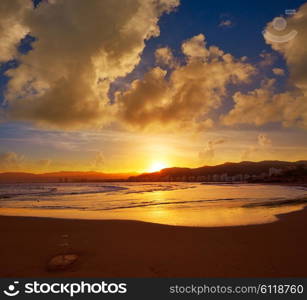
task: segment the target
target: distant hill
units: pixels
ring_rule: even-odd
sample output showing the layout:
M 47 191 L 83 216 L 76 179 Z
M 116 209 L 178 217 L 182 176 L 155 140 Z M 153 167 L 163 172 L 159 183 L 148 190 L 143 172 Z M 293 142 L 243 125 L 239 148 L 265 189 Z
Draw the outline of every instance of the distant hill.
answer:
M 62 172 L 57 172 L 38 174 L 29 173 L 21 172 L 10 172 L 0 173 L 0 183 L 13 183 L 46 182 L 80 182 L 103 181 L 121 181 L 126 180 L 133 175 L 136 175 L 136 173 L 125 173 L 113 174 L 94 172 L 86 172 L 60 171 Z
M 263 173 L 268 173 L 269 169 L 272 168 L 285 170 L 290 168 L 301 166 L 307 167 L 307 161 L 288 162 L 284 161 L 263 161 L 259 162 L 243 161 L 244 162 L 234 163 L 229 162 L 214 166 L 205 166 L 197 168 L 167 168 L 162 170 L 158 172 L 150 173 L 146 173 L 136 176 L 129 177 L 129 181 L 153 181 L 182 180 L 183 177 L 199 177 L 218 174 L 217 175 L 227 174 L 229 176 L 234 176 L 240 174 L 245 175 L 259 175 Z
M 307 161 L 288 162 L 284 161 L 266 161 L 256 162 L 244 161 L 237 163 L 231 163 L 229 162 L 214 166 L 205 166 L 197 168 L 183 168 L 177 167 L 164 169 L 158 172 L 150 173 L 146 173 L 138 175 L 135 173 L 126 173 L 112 174 L 96 172 L 82 172 L 66 171 L 38 174 L 19 172 L 12 172 L 0 173 L 0 183 L 32 183 L 40 182 L 44 183 L 61 182 L 92 182 L 125 181 L 170 181 L 202 181 L 204 177 L 226 174 L 229 176 L 235 176 L 239 174 L 245 175 L 256 176 L 266 173 L 268 173 L 270 168 L 274 168 L 278 170 L 286 170 L 287 176 L 298 177 L 304 177 L 307 169 Z M 301 167 L 305 170 L 296 173 L 290 170 L 301 168 Z

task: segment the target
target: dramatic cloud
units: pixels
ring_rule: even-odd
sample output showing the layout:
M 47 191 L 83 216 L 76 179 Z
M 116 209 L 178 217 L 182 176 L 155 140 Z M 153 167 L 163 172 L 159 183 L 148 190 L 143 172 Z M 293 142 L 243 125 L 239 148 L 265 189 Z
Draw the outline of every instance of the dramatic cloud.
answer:
M 204 34 L 199 34 L 183 42 L 181 48 L 184 58 L 175 57 L 171 49 L 167 47 L 156 49 L 155 56 L 157 65 L 131 84 L 126 90 L 117 91 L 111 101 L 109 97 L 110 85 L 117 79 L 126 76 L 139 64 L 146 40 L 159 35 L 158 21 L 162 14 L 171 11 L 179 4 L 179 0 L 92 0 L 88 2 L 81 0 L 62 0 L 44 1 L 35 9 L 31 8 L 32 4 L 30 0 L 2 0 L 0 4 L 0 61 L 6 61 L 17 56 L 16 46 L 27 33 L 36 38 L 32 50 L 25 55 L 18 55 L 19 64 L 17 68 L 7 70 L 6 75 L 10 77 L 5 94 L 6 107 L 0 113 L 13 120 L 29 121 L 39 125 L 67 129 L 86 127 L 100 127 L 109 122 L 117 122 L 135 129 L 161 128 L 166 129 L 180 129 L 185 128 L 200 130 L 212 127 L 221 107 L 226 99 L 232 97 L 227 87 L 232 86 L 234 106 L 220 118 L 222 125 L 246 124 L 263 125 L 270 122 L 278 122 L 286 126 L 296 126 L 307 129 L 307 56 L 305 44 L 305 38 L 307 34 L 307 4 L 302 6 L 295 15 L 288 18 L 287 32 L 297 31 L 297 36 L 283 43 L 270 40 L 265 34 L 267 43 L 284 56 L 290 73 L 289 90 L 277 93 L 274 79 L 265 79 L 260 87 L 248 92 L 241 92 L 240 85 L 250 82 L 251 76 L 257 72 L 255 67 L 248 63 L 245 57 L 237 59 L 215 46 L 208 46 Z M 275 75 L 281 76 L 285 74 L 283 69 L 273 67 L 276 55 L 271 53 L 261 52 L 262 61 L 256 66 L 260 69 L 269 67 Z M 282 34 L 275 31 L 271 21 L 265 29 L 273 34 Z M 224 26 L 229 26 L 232 20 L 228 17 L 222 21 Z
M 307 105 L 306 96 L 299 91 L 292 91 L 281 93 L 275 93 L 274 85 L 275 81 L 271 79 L 272 80 L 265 81 L 261 87 L 245 94 L 246 93 L 237 92 L 233 97 L 235 104 L 234 108 L 225 116 L 222 117 L 222 121 L 225 125 L 242 124 L 253 124 L 260 126 L 272 122 L 280 122 L 286 127 L 295 126 L 303 128 L 307 128 Z
M 16 47 L 22 38 L 28 33 L 29 29 L 23 24 L 23 20 L 25 15 L 32 7 L 32 0 L 1 0 L 0 3 L 0 62 L 4 62 L 15 58 L 17 54 L 17 50 Z
M 239 92 L 235 93 L 233 98 L 235 105 L 226 116 L 222 116 L 223 123 L 227 125 L 239 124 L 242 123 L 260 125 L 271 122 L 281 122 L 285 127 L 294 126 L 307 129 L 307 51 L 306 47 L 307 23 L 307 3 L 299 9 L 297 13 L 287 19 L 287 32 L 298 32 L 294 37 L 282 42 L 278 38 L 272 40 L 269 35 L 265 35 L 267 43 L 271 45 L 273 49 L 280 52 L 284 57 L 288 66 L 290 75 L 289 82 L 290 87 L 289 90 L 281 93 L 276 93 L 274 86 L 275 80 L 265 80 L 260 88 L 254 90 L 247 93 L 243 93 Z M 273 21 L 267 27 L 267 31 L 276 35 L 281 33 L 274 30 Z M 283 71 L 275 69 L 274 73 L 278 75 L 283 75 Z
M 300 7 L 297 13 L 287 19 L 287 25 L 284 31 L 279 31 L 275 30 L 274 21 L 268 24 L 266 30 L 275 36 L 280 37 L 287 37 L 290 32 L 289 38 L 284 42 L 279 42 L 266 36 L 266 42 L 271 45 L 273 49 L 281 53 L 284 57 L 287 63 L 290 73 L 291 78 L 291 82 L 297 87 L 301 89 L 306 93 L 307 89 L 307 50 L 306 46 L 307 24 L 307 3 Z M 297 34 L 292 38 L 291 32 L 297 32 Z
M 231 54 L 225 54 L 220 48 L 213 46 L 207 48 L 204 35 L 200 34 L 186 41 L 182 45 L 182 50 L 187 60 L 182 64 L 175 67 L 171 72 L 168 79 L 166 76 L 167 72 L 159 67 L 154 68 L 144 75 L 143 79 L 135 80 L 132 84 L 130 89 L 124 92 L 118 92 L 116 95 L 116 101 L 119 105 L 119 113 L 121 118 L 131 125 L 142 128 L 157 125 L 164 128 L 169 125 L 173 125 L 180 127 L 192 126 L 202 129 L 212 126 L 212 121 L 209 116 L 210 112 L 220 107 L 224 98 L 227 94 L 227 85 L 231 83 L 236 84 L 247 83 L 255 70 L 253 66 L 240 60 L 236 60 Z
M 28 29 L 31 35 L 37 39 L 33 45 L 33 50 L 20 58 L 20 66 L 7 72 L 11 79 L 8 85 L 6 96 L 8 104 L 10 117 L 17 120 L 29 120 L 40 124 L 64 128 L 98 125 L 109 119 L 113 112 L 113 107 L 109 105 L 108 92 L 110 84 L 117 78 L 125 75 L 132 71 L 139 61 L 147 39 L 159 35 L 158 20 L 162 13 L 170 11 L 179 4 L 179 0 L 123 0 L 119 1 L 109 0 L 93 0 L 89 1 L 77 0 L 56 0 L 42 2 L 37 9 L 28 12 L 17 21 L 22 22 L 24 30 L 19 31 L 20 35 L 13 40 L 17 41 Z M 7 11 L 8 19 L 13 18 L 24 1 L 4 1 L 8 6 L 13 5 Z M 12 47 L 13 43 L 7 43 L 8 47 Z

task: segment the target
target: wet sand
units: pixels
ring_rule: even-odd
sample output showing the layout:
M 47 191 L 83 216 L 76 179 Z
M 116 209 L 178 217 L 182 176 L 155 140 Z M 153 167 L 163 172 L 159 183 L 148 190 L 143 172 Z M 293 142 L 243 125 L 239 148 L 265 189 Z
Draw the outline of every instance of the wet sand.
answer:
M 210 228 L 169 226 L 132 221 L 106 220 L 74 220 L 22 217 L 0 216 L 0 277 L 307 277 L 307 210 L 305 210 L 279 216 L 279 221 L 268 224 L 246 226 Z M 70 254 L 77 255 L 78 259 L 66 268 L 50 268 L 48 264 L 53 257 L 62 254 Z

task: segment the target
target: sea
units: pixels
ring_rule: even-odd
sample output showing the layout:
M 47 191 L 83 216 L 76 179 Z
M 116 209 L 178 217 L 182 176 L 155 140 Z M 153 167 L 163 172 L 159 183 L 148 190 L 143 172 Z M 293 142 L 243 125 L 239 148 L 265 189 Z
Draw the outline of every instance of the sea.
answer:
M 0 184 L 0 215 L 26 216 L 54 218 L 85 219 L 130 220 L 180 226 L 201 226 L 210 227 L 247 225 L 274 222 L 284 214 L 303 209 L 307 204 L 307 188 L 302 186 L 275 185 L 263 184 L 221 184 L 176 182 L 112 183 L 40 183 Z

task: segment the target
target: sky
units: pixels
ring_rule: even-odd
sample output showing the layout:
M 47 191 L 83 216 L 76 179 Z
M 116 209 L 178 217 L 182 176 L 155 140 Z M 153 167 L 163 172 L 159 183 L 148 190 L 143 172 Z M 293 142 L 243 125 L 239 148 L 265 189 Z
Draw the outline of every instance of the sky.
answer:
M 46 0 L 33 2 L 29 0 L 0 0 L 0 171 L 22 171 L 39 173 L 65 170 L 74 171 L 96 171 L 112 173 L 152 171 L 171 166 L 192 167 L 242 161 L 281 160 L 294 161 L 307 159 L 307 52 L 306 48 L 307 24 L 307 2 L 296 0 L 265 1 L 221 0 L 209 1 L 185 0 L 91 0 Z

